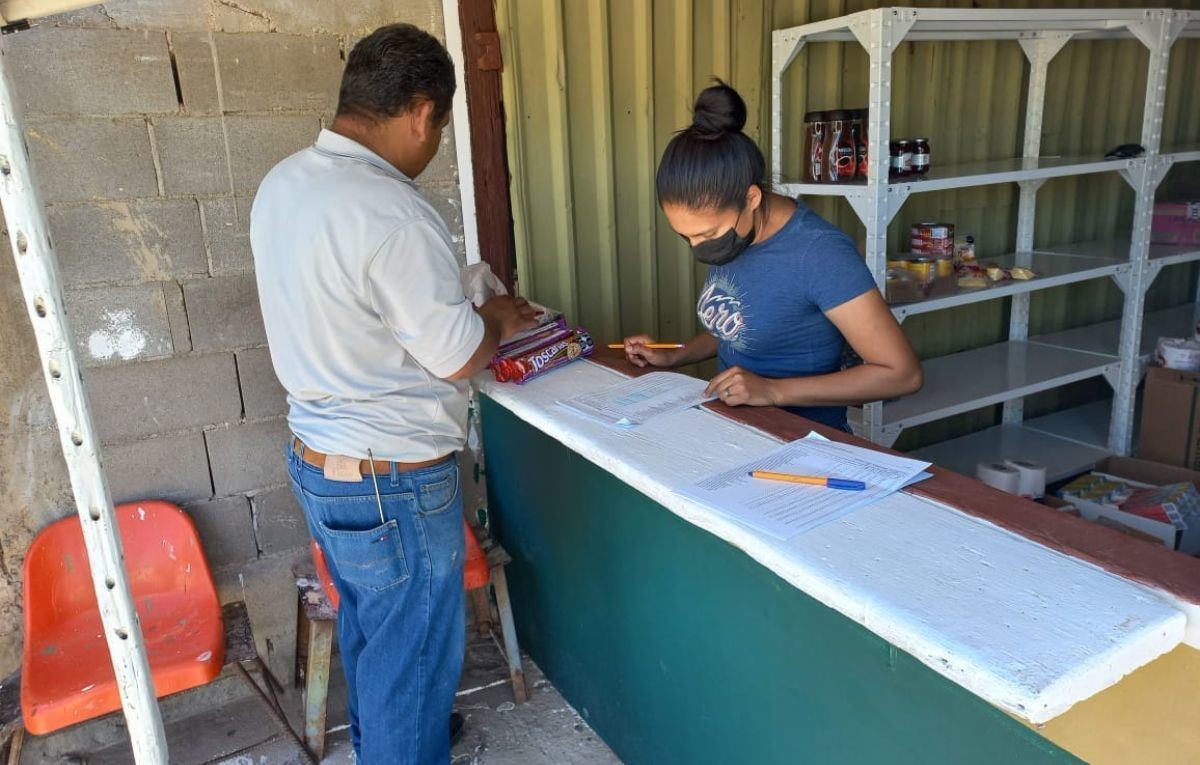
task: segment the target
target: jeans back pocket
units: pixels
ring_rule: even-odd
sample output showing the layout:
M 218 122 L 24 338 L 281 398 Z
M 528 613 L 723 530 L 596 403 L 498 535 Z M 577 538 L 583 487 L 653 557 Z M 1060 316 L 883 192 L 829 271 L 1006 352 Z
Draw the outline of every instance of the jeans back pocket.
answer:
M 459 493 L 459 471 L 456 464 L 441 478 L 435 478 L 427 483 L 418 483 L 417 492 L 418 506 L 420 514 L 425 517 L 442 513 L 454 505 Z
M 381 591 L 400 584 L 410 577 L 399 529 L 396 520 L 389 520 L 385 524 L 368 529 L 355 531 L 332 529 L 322 522 L 318 522 L 322 545 L 327 555 L 333 560 L 338 576 L 349 584 L 375 591 Z

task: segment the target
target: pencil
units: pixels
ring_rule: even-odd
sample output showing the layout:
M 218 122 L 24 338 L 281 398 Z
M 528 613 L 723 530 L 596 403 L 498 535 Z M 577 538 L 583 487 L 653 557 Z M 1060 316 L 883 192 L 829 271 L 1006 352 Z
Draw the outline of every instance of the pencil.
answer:
M 670 343 L 647 343 L 640 346 L 647 349 L 658 350 L 679 349 L 684 347 L 684 344 Z M 625 345 L 622 343 L 612 343 L 608 345 L 608 349 L 624 349 Z
M 860 481 L 816 476 L 808 476 L 757 470 L 750 473 L 751 477 L 761 479 L 771 480 L 809 485 L 823 486 L 828 488 L 852 491 L 861 491 L 866 489 L 866 484 Z

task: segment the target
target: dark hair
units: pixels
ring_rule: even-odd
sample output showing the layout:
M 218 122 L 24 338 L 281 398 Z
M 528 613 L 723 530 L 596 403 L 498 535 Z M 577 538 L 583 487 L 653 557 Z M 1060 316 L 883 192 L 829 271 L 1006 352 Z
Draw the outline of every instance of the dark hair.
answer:
M 761 149 L 741 131 L 745 127 L 747 112 L 745 103 L 737 91 L 717 79 L 717 84 L 702 91 L 694 104 L 692 125 L 676 134 L 664 150 L 656 176 L 657 193 L 660 205 L 669 203 L 682 204 L 692 209 L 723 208 L 742 208 L 748 187 L 755 185 L 765 188 L 766 165 Z
M 357 43 L 350 53 L 342 79 L 337 110 L 338 115 L 356 116 L 378 122 L 405 113 L 418 99 L 427 98 L 434 103 L 434 119 L 439 121 L 445 118 L 450 109 L 456 83 L 453 64 L 444 46 L 430 34 L 410 24 L 399 23 L 381 27 Z

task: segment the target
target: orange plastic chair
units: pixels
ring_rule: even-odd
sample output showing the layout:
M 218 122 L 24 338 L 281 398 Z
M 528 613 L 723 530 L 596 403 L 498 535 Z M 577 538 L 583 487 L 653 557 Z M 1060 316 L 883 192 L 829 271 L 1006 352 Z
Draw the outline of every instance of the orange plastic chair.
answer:
M 94 592 L 79 518 L 74 516 L 53 523 L 35 537 L 24 562 L 25 643 L 21 679 L 21 704 L 25 727 L 33 734 L 45 734 L 122 708 Z M 220 602 L 192 520 L 176 506 L 157 500 L 119 505 L 116 511 L 127 573 L 146 644 L 156 695 L 161 697 L 209 683 L 220 673 L 224 663 L 224 629 Z
M 489 581 L 489 571 L 485 555 L 468 523 L 464 520 L 464 528 L 466 543 L 466 560 L 464 566 L 464 588 L 469 591 L 486 586 Z M 340 597 L 335 586 L 322 549 L 315 539 L 310 539 L 310 547 L 315 565 L 317 576 L 333 609 L 337 611 L 340 601 Z

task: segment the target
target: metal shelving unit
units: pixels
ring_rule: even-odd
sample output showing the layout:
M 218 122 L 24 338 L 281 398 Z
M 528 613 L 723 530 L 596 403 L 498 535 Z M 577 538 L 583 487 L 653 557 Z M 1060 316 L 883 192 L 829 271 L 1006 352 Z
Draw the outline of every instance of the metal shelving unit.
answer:
M 1000 403 L 1015 395 L 1024 396 L 1098 376 L 1110 376 L 1116 373 L 1121 361 L 1117 356 L 1057 347 L 1028 341 L 1016 340 L 981 347 L 925 361 L 926 385 L 920 392 L 882 404 L 887 428 L 901 429 L 938 420 L 991 404 Z M 994 370 L 993 375 L 980 370 Z
M 996 461 L 1006 458 L 1017 458 L 1033 460 L 1047 467 L 1047 481 L 1052 482 L 1062 480 L 1092 467 L 1110 454 L 1106 448 L 1082 443 L 1035 428 L 1029 425 L 1001 424 L 985 430 L 923 448 L 914 452 L 912 456 L 967 475 L 973 475 L 977 464 Z M 1110 406 L 1105 403 L 1104 411 L 1110 411 Z
M 1112 405 L 1111 399 L 1106 399 L 1067 409 L 1026 421 L 1025 428 L 1079 444 L 1101 450 L 1106 450 Z
M 1149 239 L 1154 193 L 1173 163 L 1200 160 L 1200 145 L 1160 150 L 1168 55 L 1179 36 L 1200 37 L 1200 14 L 1166 9 L 1039 10 L 918 9 L 898 7 L 870 10 L 772 33 L 772 181 L 784 194 L 844 196 L 866 227 L 866 260 L 881 290 L 886 286 L 887 228 L 910 194 L 1015 182 L 1020 190 L 1016 253 L 988 260 L 1034 268 L 1039 278 L 976 290 L 949 289 L 917 302 L 892 305 L 898 319 L 982 301 L 1012 297 L 1009 341 L 924 361 L 926 387 L 916 395 L 895 401 L 871 403 L 851 411 L 855 430 L 879 444 L 892 445 L 903 429 L 997 403 L 1005 404 L 1002 425 L 920 450 L 921 457 L 971 474 L 976 463 L 1018 454 L 1047 463 L 1054 478 L 1086 469 L 1108 453 L 1128 454 L 1133 430 L 1134 398 L 1149 349 L 1162 331 L 1177 332 L 1194 322 L 1194 305 L 1142 317 L 1145 292 L 1163 266 L 1200 259 L 1200 248 L 1151 246 Z M 881 148 L 890 144 L 891 58 L 902 41 L 999 40 L 1016 40 L 1030 62 L 1022 156 L 955 165 L 937 165 L 920 180 L 888 181 L 888 153 L 873 151 L 866 181 L 843 184 L 794 183 L 783 166 L 783 75 L 807 43 L 859 42 L 869 55 L 868 145 Z M 1048 65 L 1071 39 L 1133 38 L 1144 44 L 1150 53 L 1140 142 L 1147 152 L 1137 159 L 1040 156 L 1040 144 Z M 1135 213 L 1126 238 L 1051 248 L 1033 247 L 1037 191 L 1050 178 L 1117 172 L 1136 192 Z M 1031 292 L 1099 278 L 1112 278 L 1126 295 L 1122 320 L 1035 338 L 1027 337 Z M 1023 396 L 1094 377 L 1105 377 L 1115 392 L 1106 417 L 1104 401 L 1024 423 Z
M 1139 377 L 1154 353 L 1157 339 L 1161 337 L 1188 337 L 1193 335 L 1197 322 L 1200 318 L 1200 304 L 1188 304 L 1162 310 L 1144 313 L 1140 337 L 1135 360 L 1143 369 L 1138 370 Z M 1032 341 L 1042 345 L 1108 355 L 1117 355 L 1120 351 L 1122 320 L 1113 320 L 1096 324 L 1092 324 L 1034 337 Z

